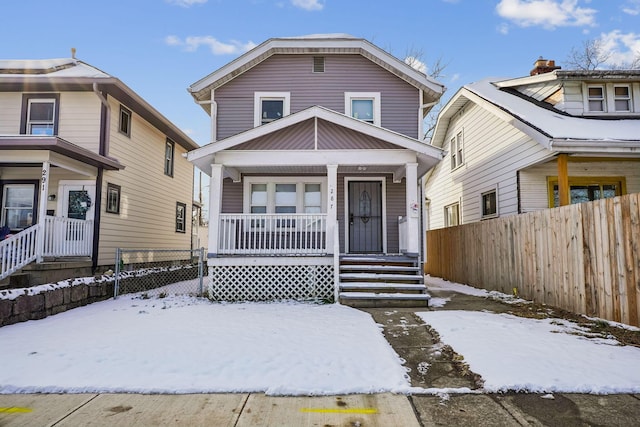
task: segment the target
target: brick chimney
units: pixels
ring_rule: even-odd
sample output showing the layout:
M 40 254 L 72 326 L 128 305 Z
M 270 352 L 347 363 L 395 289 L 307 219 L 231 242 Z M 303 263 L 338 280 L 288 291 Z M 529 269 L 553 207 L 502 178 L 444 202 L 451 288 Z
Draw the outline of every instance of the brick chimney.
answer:
M 534 68 L 530 71 L 530 75 L 532 76 L 541 74 L 548 73 L 561 68 L 560 66 L 556 66 L 554 60 L 547 60 L 540 57 L 534 62 Z

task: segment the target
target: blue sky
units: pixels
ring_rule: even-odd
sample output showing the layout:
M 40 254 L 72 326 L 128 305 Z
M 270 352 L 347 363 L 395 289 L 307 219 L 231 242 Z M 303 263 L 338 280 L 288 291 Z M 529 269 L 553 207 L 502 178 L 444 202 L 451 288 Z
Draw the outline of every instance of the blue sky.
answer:
M 580 47 L 587 39 L 600 39 L 611 53 L 611 62 L 630 61 L 634 52 L 640 52 L 640 0 L 243 0 L 4 0 L 2 4 L 2 24 L 0 28 L 0 58 L 5 59 L 36 59 L 69 57 L 71 46 L 76 48 L 78 58 L 120 79 L 203 146 L 209 141 L 208 116 L 193 101 L 185 88 L 268 38 L 324 33 L 345 33 L 365 38 L 402 59 L 410 52 L 420 52 L 427 66 L 440 59 L 447 64 L 444 74 L 439 80 L 447 86 L 447 99 L 463 84 L 491 76 L 516 77 L 527 75 L 537 58 L 554 59 L 562 67 L 572 47 Z

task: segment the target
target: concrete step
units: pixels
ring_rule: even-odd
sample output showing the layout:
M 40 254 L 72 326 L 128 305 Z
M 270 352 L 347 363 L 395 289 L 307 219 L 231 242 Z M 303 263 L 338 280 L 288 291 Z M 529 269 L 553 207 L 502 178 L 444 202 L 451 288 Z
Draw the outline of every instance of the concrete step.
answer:
M 404 284 L 396 283 L 374 282 L 347 282 L 341 283 L 340 288 L 341 292 L 358 292 L 381 293 L 393 293 L 422 294 L 427 292 L 426 286 L 423 284 Z
M 392 265 L 351 264 L 341 264 L 340 267 L 340 271 L 363 272 L 395 272 L 397 273 L 402 272 L 406 272 L 411 274 L 415 274 L 420 272 L 420 268 L 412 266 Z
M 352 307 L 428 307 L 430 295 L 426 294 L 389 293 L 355 292 L 340 292 L 339 297 L 340 303 Z
M 419 275 L 383 273 L 340 273 L 340 282 L 350 281 L 371 282 L 388 282 L 411 283 L 423 283 L 423 276 Z

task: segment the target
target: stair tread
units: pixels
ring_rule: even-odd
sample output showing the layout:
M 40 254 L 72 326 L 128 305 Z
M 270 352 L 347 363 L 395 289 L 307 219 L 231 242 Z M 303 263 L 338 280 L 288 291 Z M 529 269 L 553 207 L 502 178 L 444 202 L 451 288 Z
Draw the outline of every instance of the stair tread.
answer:
M 340 273 L 340 278 L 357 279 L 365 279 L 369 278 L 374 279 L 389 279 L 412 280 L 422 280 L 424 276 L 420 275 L 400 274 L 376 273 L 372 273 L 368 272 L 366 273 Z
M 395 293 L 383 293 L 361 292 L 340 292 L 339 297 L 347 299 L 386 299 L 391 300 L 395 299 L 402 300 L 428 300 L 432 297 L 428 294 L 417 294 Z
M 388 265 L 364 265 L 351 264 L 347 265 L 340 265 L 340 270 L 368 270 L 391 271 L 409 271 L 416 272 L 421 271 L 419 267 L 404 266 Z
M 396 283 L 374 282 L 346 282 L 340 284 L 340 288 L 346 288 L 355 289 L 359 288 L 366 289 L 380 289 L 391 288 L 396 289 L 415 290 L 422 289 L 426 290 L 426 286 L 423 284 L 410 284 Z

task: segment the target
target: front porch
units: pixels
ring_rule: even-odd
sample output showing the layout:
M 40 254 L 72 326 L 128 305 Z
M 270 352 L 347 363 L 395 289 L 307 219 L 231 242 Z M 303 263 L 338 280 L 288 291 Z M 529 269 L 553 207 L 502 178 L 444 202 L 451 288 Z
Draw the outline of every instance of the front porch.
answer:
M 65 272 L 70 270 L 74 272 L 80 271 L 91 274 L 93 246 L 93 235 L 94 225 L 92 220 L 84 220 L 46 216 L 44 222 L 36 224 L 15 234 L 10 234 L 0 241 L 0 287 L 25 287 L 35 284 L 42 284 L 77 276 Z

